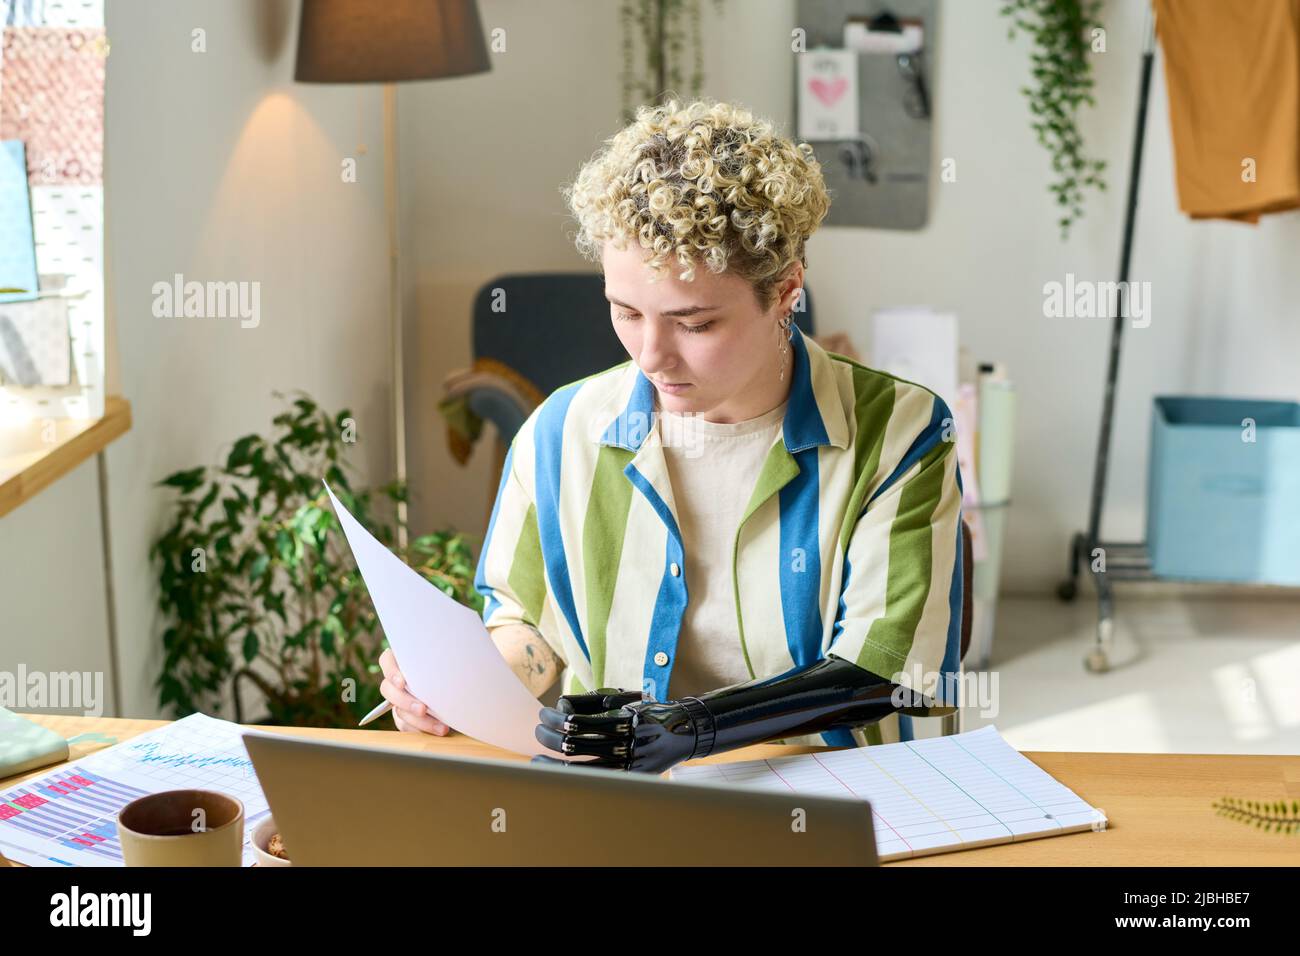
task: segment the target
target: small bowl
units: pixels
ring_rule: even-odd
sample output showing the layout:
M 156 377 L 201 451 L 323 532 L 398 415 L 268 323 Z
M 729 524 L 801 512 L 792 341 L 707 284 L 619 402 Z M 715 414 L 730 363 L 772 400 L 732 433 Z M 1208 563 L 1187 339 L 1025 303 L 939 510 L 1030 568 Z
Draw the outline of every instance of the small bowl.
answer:
M 268 816 L 264 819 L 254 828 L 250 842 L 259 866 L 268 867 L 286 867 L 292 865 L 291 861 L 276 856 L 268 852 L 267 848 L 270 839 L 278 830 L 272 817 Z

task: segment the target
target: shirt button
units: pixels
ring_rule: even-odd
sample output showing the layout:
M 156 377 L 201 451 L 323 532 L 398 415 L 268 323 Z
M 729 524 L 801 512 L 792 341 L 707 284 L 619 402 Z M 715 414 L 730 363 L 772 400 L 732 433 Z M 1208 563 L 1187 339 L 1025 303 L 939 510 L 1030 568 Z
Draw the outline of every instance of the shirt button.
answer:
M 670 564 L 670 572 L 672 576 L 676 577 L 680 576 L 680 569 L 679 565 L 675 562 Z
M 662 667 L 666 665 L 669 659 L 667 653 L 660 651 L 655 654 L 654 661 L 657 666 Z

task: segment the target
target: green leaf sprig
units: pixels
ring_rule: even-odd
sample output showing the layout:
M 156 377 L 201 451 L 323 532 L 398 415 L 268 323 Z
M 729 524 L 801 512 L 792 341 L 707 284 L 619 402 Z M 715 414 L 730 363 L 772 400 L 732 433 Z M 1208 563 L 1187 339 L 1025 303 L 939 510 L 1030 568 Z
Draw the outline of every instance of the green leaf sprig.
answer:
M 1300 832 L 1300 801 L 1292 801 L 1289 809 L 1285 801 L 1250 801 L 1226 796 L 1212 804 L 1218 814 L 1248 825 L 1252 825 L 1263 830 L 1294 835 Z

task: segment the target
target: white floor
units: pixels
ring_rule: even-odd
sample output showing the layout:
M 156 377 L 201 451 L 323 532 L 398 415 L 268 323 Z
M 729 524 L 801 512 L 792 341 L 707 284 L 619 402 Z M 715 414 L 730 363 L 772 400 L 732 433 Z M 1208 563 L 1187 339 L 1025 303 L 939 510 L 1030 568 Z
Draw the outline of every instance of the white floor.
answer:
M 1083 659 L 1094 637 L 1097 604 L 1089 588 L 1071 605 L 1048 598 L 1003 598 L 999 604 L 989 670 L 983 673 L 992 708 L 965 707 L 962 730 L 972 730 L 992 722 L 1017 749 L 1116 752 L 1248 753 L 1300 753 L 1300 599 L 1181 598 L 1117 595 L 1115 650 L 1110 671 L 1099 675 L 1084 670 Z M 972 684 L 968 675 L 965 686 L 969 703 Z

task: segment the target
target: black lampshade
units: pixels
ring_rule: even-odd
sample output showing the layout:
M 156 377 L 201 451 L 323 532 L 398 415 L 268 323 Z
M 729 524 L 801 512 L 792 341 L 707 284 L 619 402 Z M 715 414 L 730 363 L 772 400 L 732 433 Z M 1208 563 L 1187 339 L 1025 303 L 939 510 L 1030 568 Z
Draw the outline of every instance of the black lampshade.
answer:
M 465 75 L 489 71 L 490 63 L 475 0 L 303 0 L 300 23 L 295 79 L 301 82 L 342 83 L 397 82 Z

